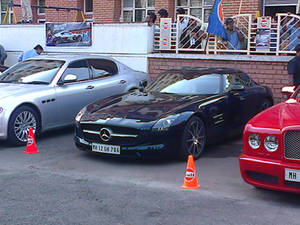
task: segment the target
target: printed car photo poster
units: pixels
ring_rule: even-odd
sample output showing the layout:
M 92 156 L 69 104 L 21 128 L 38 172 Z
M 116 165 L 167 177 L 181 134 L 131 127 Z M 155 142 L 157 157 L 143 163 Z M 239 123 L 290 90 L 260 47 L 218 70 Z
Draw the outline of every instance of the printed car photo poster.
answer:
M 46 37 L 46 46 L 67 47 L 74 47 L 74 46 L 78 47 L 91 46 L 92 44 L 92 23 L 88 22 L 74 22 L 72 23 L 46 23 L 45 27 Z
M 256 38 L 256 49 L 259 50 L 265 50 L 269 51 L 270 49 L 271 30 L 271 17 L 259 17 L 257 21 L 258 21 L 257 29 L 258 27 Z

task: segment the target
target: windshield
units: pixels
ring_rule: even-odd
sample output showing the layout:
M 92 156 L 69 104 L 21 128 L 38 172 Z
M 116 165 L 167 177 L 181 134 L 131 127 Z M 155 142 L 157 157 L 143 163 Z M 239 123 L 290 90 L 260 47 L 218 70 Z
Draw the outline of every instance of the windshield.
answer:
M 216 94 L 220 93 L 221 81 L 221 75 L 217 74 L 210 74 L 198 76 L 194 76 L 189 79 L 184 77 L 180 74 L 168 74 L 161 76 L 152 83 L 147 89 L 147 91 L 151 91 L 165 93 L 169 93 L 183 95 L 189 95 L 210 94 Z
M 64 61 L 52 60 L 29 60 L 21 62 L 20 63 L 7 70 L 0 75 L 0 83 L 20 83 L 41 84 L 49 84 L 52 80 L 56 74 L 57 72 L 62 66 L 65 62 Z

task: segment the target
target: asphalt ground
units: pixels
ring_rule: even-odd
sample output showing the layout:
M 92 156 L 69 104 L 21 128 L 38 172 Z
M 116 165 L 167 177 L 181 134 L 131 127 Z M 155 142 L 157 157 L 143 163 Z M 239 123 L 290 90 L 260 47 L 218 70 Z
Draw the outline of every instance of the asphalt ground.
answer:
M 243 182 L 240 176 L 238 162 L 238 157 L 241 152 L 241 136 L 216 145 L 209 146 L 203 157 L 196 161 L 196 169 L 200 188 L 195 190 L 187 190 L 181 189 L 185 172 L 186 163 L 166 158 L 133 158 L 105 157 L 77 150 L 73 142 L 73 128 L 66 128 L 45 133 L 36 141 L 40 153 L 32 155 L 24 154 L 25 147 L 12 147 L 0 141 L 0 224 L 13 224 L 44 225 L 48 224 L 117 225 L 160 225 L 237 224 L 300 224 L 300 195 L 257 189 Z

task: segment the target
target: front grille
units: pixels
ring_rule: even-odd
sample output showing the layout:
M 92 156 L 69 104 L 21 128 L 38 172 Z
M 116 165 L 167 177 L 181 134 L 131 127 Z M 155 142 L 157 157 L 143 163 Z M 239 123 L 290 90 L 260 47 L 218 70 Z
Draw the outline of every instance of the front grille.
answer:
M 294 130 L 290 131 L 287 131 L 284 136 L 284 150 L 285 158 L 290 159 L 300 160 L 300 130 Z
M 83 130 L 95 131 L 95 134 L 84 132 L 84 139 L 90 142 L 116 145 L 128 146 L 137 145 L 140 143 L 144 136 L 143 132 L 135 128 L 122 127 L 116 126 L 110 126 L 95 124 L 81 124 L 82 131 Z M 136 137 L 111 137 L 111 138 L 108 142 L 103 141 L 100 137 L 100 130 L 103 128 L 108 128 L 114 133 L 126 135 L 136 135 Z

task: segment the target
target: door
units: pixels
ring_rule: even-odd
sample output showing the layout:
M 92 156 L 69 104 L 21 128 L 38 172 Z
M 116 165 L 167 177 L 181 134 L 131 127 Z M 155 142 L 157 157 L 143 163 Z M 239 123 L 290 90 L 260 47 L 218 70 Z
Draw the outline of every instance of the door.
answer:
M 58 109 L 57 120 L 59 123 L 59 125 L 64 125 L 73 123 L 75 117 L 80 110 L 86 105 L 92 102 L 92 94 L 91 94 L 95 87 L 93 84 L 94 83 L 91 79 L 91 73 L 86 60 L 79 60 L 69 64 L 67 68 L 62 75 L 60 79 L 56 88 L 57 102 Z M 65 81 L 66 75 L 71 75 L 76 76 L 76 80 L 71 80 Z
M 119 74 L 119 71 L 117 66 L 116 63 L 111 60 L 107 59 L 89 59 L 88 62 L 92 72 L 92 76 L 94 88 L 92 91 L 92 97 L 91 97 L 93 101 L 100 99 L 101 99 L 115 95 L 124 93 L 126 89 L 128 80 L 127 82 L 126 76 Z
M 229 105 L 228 110 L 229 126 L 235 128 L 241 128 L 255 115 L 256 111 L 257 96 L 257 92 L 254 87 L 250 85 L 251 81 L 247 74 L 237 73 L 230 74 L 224 75 L 224 92 L 227 92 L 228 98 L 228 103 Z

